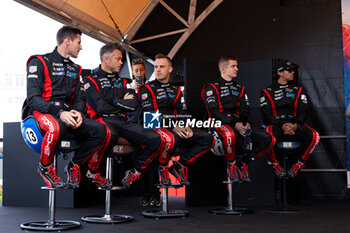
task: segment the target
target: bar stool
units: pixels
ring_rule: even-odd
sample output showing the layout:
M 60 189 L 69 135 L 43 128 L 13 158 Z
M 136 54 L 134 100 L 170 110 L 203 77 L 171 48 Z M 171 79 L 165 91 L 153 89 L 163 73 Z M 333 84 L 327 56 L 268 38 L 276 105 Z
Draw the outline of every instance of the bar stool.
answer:
M 162 189 L 163 196 L 162 197 L 162 210 L 147 210 L 142 212 L 141 214 L 145 217 L 153 218 L 157 219 L 162 218 L 169 218 L 180 217 L 184 218 L 188 216 L 189 215 L 189 211 L 185 210 L 169 210 L 168 207 L 168 189 L 171 188 L 179 188 L 184 186 L 182 184 L 178 184 L 164 185 L 158 184 L 157 187 Z
M 49 191 L 49 219 L 46 221 L 35 221 L 22 223 L 20 226 L 22 230 L 47 231 L 59 231 L 78 228 L 82 225 L 80 222 L 68 220 L 55 220 L 55 210 L 56 206 L 55 204 L 56 188 L 51 188 L 47 186 L 43 186 L 41 189 Z M 29 116 L 22 121 L 21 126 L 22 135 L 27 145 L 36 152 L 40 153 L 42 140 L 43 138 L 44 132 L 41 130 L 37 121 L 33 116 Z M 57 156 L 60 155 L 65 159 L 69 158 L 66 154 L 80 147 L 79 141 L 70 139 L 62 139 L 57 145 L 53 161 L 53 165 L 57 168 Z
M 115 186 L 110 189 L 103 189 L 99 188 L 99 190 L 106 190 L 105 201 L 105 213 L 103 216 L 99 215 L 85 216 L 80 219 L 83 221 L 89 223 L 101 223 L 108 224 L 125 223 L 129 222 L 134 221 L 134 217 L 127 215 L 115 214 L 111 215 L 111 191 L 119 190 L 123 190 L 125 188 L 122 186 Z M 116 158 L 119 158 L 128 154 L 133 150 L 132 144 L 124 138 L 119 137 L 117 144 L 113 148 L 111 152 L 108 156 L 106 162 L 106 178 L 112 180 L 113 167 L 113 163 Z
M 255 212 L 248 208 L 239 208 L 234 206 L 233 195 L 233 182 L 229 178 L 229 170 L 227 170 L 227 177 L 228 177 L 227 181 L 223 181 L 223 183 L 227 184 L 228 188 L 228 204 L 227 208 L 213 208 L 209 210 L 209 214 L 210 213 L 214 215 L 220 214 L 218 215 L 237 215 L 250 214 Z
M 286 180 L 291 177 L 284 176 L 277 180 L 277 184 L 275 192 L 276 194 L 276 206 L 274 209 L 268 210 L 268 212 L 273 213 L 299 213 L 303 211 L 299 210 L 298 210 L 288 205 L 287 201 Z M 276 147 L 282 151 L 281 157 L 282 161 L 283 167 L 286 171 L 287 166 L 287 162 L 288 158 L 290 155 L 292 153 L 302 145 L 302 142 L 293 140 L 287 140 L 285 141 L 281 141 L 277 143 Z
M 227 208 L 215 208 L 209 209 L 209 213 L 213 214 L 214 215 L 218 214 L 225 215 L 240 215 L 253 213 L 254 212 L 250 209 L 246 208 L 238 208 L 234 206 L 233 197 L 233 182 L 229 178 L 229 171 L 227 168 L 227 181 L 223 181 L 223 183 L 227 184 L 228 190 L 228 204 Z M 211 152 L 220 157 L 225 156 L 225 154 L 222 141 L 219 135 L 216 130 L 212 129 L 207 132 L 209 133 L 215 137 L 215 144 L 213 148 L 212 147 Z M 242 158 L 243 154 L 236 157 L 238 157 Z

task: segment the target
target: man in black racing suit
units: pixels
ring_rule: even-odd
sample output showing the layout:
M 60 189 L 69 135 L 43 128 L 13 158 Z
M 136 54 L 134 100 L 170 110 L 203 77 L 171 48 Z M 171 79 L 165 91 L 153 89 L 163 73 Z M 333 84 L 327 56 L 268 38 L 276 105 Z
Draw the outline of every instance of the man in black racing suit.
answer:
M 277 176 L 281 177 L 286 176 L 295 177 L 300 169 L 305 167 L 305 163 L 318 143 L 320 138 L 318 133 L 312 128 L 305 124 L 307 113 L 307 106 L 308 102 L 306 94 L 303 88 L 293 84 L 295 70 L 298 66 L 286 60 L 280 60 L 274 67 L 274 72 L 276 76 L 276 82 L 264 89 L 260 90 L 260 107 L 264 122 L 267 126 L 268 132 L 276 138 L 277 142 L 289 137 L 293 137 L 303 143 L 300 149 L 301 156 L 297 162 L 290 168 L 288 172 L 285 171 L 286 168 L 282 168 L 276 159 L 275 148 L 270 151 L 269 160 L 272 162 Z
M 163 127 L 154 129 L 165 141 L 165 145 L 159 157 L 160 166 L 159 170 L 160 180 L 169 180 L 169 172 L 179 179 L 182 184 L 189 185 L 187 174 L 187 167 L 192 164 L 202 155 L 209 151 L 214 142 L 213 137 L 207 133 L 187 126 L 183 127 L 178 125 L 167 128 Z M 182 120 L 186 121 L 187 117 L 186 105 L 182 93 L 181 89 L 170 84 L 170 74 L 172 70 L 172 64 L 170 59 L 164 54 L 158 54 L 155 58 L 154 68 L 156 79 L 141 87 L 139 93 L 142 103 L 143 111 L 158 111 L 163 117 L 172 116 L 176 117 L 176 120 Z M 179 148 L 180 160 L 175 162 L 168 170 L 167 166 L 172 152 L 175 152 L 176 148 Z M 175 120 L 175 118 L 167 118 L 171 120 Z
M 105 187 L 108 181 L 97 172 L 103 153 L 103 144 L 107 137 L 105 126 L 96 122 L 83 118 L 83 113 L 85 106 L 85 100 L 83 96 L 82 84 L 80 78 L 82 68 L 72 62 L 69 57 L 77 57 L 81 48 L 81 31 L 75 28 L 64 26 L 57 32 L 57 39 L 58 45 L 53 52 L 43 55 L 37 55 L 30 57 L 27 63 L 27 102 L 30 109 L 30 113 L 38 120 L 41 129 L 45 131 L 41 152 L 39 167 L 38 171 L 49 187 L 62 188 L 67 187 L 58 176 L 53 163 L 54 152 L 58 141 L 63 137 L 84 139 L 81 145 L 76 152 L 69 164 L 65 169 L 67 176 L 67 186 L 73 188 L 78 188 L 81 176 L 79 165 L 89 160 L 88 168 L 88 172 L 93 183 L 100 187 Z
M 238 67 L 237 59 L 230 56 L 222 56 L 219 60 L 218 64 L 221 75 L 218 82 L 206 84 L 202 90 L 202 97 L 206 104 L 209 118 L 214 118 L 222 122 L 221 127 L 214 127 L 222 139 L 224 151 L 228 162 L 228 175 L 230 180 L 234 182 L 246 181 L 250 181 L 247 164 L 251 159 L 249 154 L 241 158 L 236 158 L 238 154 L 243 154 L 247 149 L 244 140 L 251 138 L 252 142 L 252 148 L 247 148 L 253 150 L 255 159 L 270 150 L 275 143 L 275 139 L 261 128 L 257 128 L 251 129 L 251 123 L 250 108 L 247 93 L 246 95 L 245 87 L 232 80 L 237 77 Z
M 111 138 L 106 142 L 107 147 L 106 152 L 107 154 L 117 142 L 119 136 L 123 137 L 136 146 L 138 151 L 135 166 L 132 170 L 126 171 L 126 175 L 122 181 L 123 185 L 127 188 L 137 179 L 139 179 L 142 170 L 144 170 L 160 150 L 161 142 L 160 136 L 149 130 L 145 130 L 139 125 L 131 123 L 127 123 L 127 112 L 135 111 L 138 101 L 134 90 L 126 88 L 127 80 L 119 77 L 117 73 L 119 72 L 122 65 L 122 51 L 120 46 L 114 43 L 108 43 L 101 48 L 100 53 L 101 64 L 98 69 L 91 76 L 84 78 L 84 88 L 87 94 L 88 112 L 90 118 L 106 125 Z

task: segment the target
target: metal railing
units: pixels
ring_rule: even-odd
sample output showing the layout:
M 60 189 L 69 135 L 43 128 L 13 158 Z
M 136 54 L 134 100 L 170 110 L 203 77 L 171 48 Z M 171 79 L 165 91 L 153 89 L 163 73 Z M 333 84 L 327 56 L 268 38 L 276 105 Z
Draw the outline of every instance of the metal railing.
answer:
M 328 168 L 321 169 L 323 168 L 319 169 L 301 169 L 301 171 L 306 172 L 347 172 L 347 170 L 346 168 L 342 169 Z M 320 136 L 320 139 L 346 139 L 346 135 L 322 135 L 324 136 Z

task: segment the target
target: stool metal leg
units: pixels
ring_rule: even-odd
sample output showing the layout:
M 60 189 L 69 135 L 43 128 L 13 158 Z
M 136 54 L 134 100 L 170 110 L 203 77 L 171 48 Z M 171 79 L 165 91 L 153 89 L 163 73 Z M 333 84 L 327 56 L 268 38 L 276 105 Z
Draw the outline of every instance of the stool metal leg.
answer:
M 104 216 L 97 215 L 87 216 L 81 217 L 82 221 L 90 223 L 103 223 L 108 224 L 125 223 L 129 222 L 134 221 L 134 217 L 127 215 L 112 215 L 111 212 L 111 191 L 114 190 L 120 190 L 124 188 L 122 187 L 114 187 L 110 190 L 106 190 L 105 203 L 105 212 Z M 109 157 L 107 158 L 106 167 L 106 178 L 110 180 L 112 180 L 112 166 L 113 161 L 111 161 L 115 158 Z
M 284 213 L 288 214 L 301 213 L 302 211 L 289 206 L 287 202 L 287 200 L 286 179 L 288 178 L 284 177 L 280 180 L 278 180 L 278 189 L 276 192 L 277 198 L 278 204 L 277 202 L 277 207 L 273 209 L 267 210 L 267 212 L 272 213 Z M 283 166 L 285 170 L 287 166 L 287 162 L 286 162 L 288 158 L 287 156 L 283 156 Z M 282 186 L 282 191 L 281 189 Z M 282 192 L 282 196 L 281 194 Z
M 42 189 L 49 190 L 49 218 L 47 222 L 40 221 L 36 222 L 27 222 L 20 225 L 20 226 L 22 230 L 45 231 L 59 231 L 71 229 L 78 228 L 81 226 L 80 222 L 68 220 L 55 220 L 55 212 L 56 204 L 55 200 L 56 194 L 56 188 L 42 187 Z M 55 155 L 54 158 L 53 163 L 57 170 L 57 155 Z
M 246 208 L 238 208 L 234 207 L 233 196 L 233 183 L 230 179 L 229 181 L 229 173 L 228 175 L 228 180 L 223 182 L 224 183 L 228 184 L 228 207 L 226 208 L 214 208 L 209 210 L 209 214 L 210 213 L 214 215 L 218 214 L 225 215 L 240 215 L 253 213 L 254 212 L 250 209 Z
M 55 225 L 55 203 L 56 205 L 55 201 L 56 191 L 54 190 L 49 190 L 49 217 L 48 224 L 53 225 Z
M 158 185 L 157 187 L 162 188 L 163 192 L 163 194 L 162 201 L 163 199 L 162 206 L 162 210 L 147 210 L 142 212 L 141 214 L 145 217 L 156 218 L 156 219 L 163 218 L 180 217 L 184 218 L 188 216 L 189 215 L 189 211 L 185 210 L 168 210 L 168 188 L 178 188 L 184 186 L 180 184 L 173 184 L 169 186 Z
M 162 201 L 163 199 L 162 209 L 164 213 L 167 213 L 168 211 L 168 188 L 162 188 L 163 190 L 163 194 Z
M 233 197 L 232 190 L 233 186 L 232 182 L 229 182 L 228 180 L 228 191 L 229 189 L 228 194 L 228 209 L 232 211 L 233 211 Z

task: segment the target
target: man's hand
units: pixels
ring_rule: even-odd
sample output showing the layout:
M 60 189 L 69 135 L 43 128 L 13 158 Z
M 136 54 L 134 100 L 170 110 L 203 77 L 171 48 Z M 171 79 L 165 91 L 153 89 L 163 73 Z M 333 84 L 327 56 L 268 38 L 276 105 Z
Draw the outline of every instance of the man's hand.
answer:
M 72 113 L 72 117 L 73 116 L 77 123 L 75 126 L 73 126 L 74 129 L 79 128 L 81 125 L 83 121 L 83 119 L 82 115 L 79 111 L 73 110 L 71 110 L 70 113 Z
M 75 129 L 81 126 L 83 119 L 81 113 L 75 110 L 72 110 L 68 111 L 63 111 L 60 116 L 60 120 L 68 127 Z
M 60 115 L 60 119 L 67 127 L 71 127 L 72 128 L 76 126 L 77 124 L 77 120 L 76 122 L 75 116 L 74 114 L 68 111 L 63 111 Z
M 298 127 L 297 128 L 297 124 L 289 123 L 284 123 L 282 126 L 282 130 L 283 130 L 285 135 L 295 135 L 295 131 L 296 131 Z
M 182 128 L 182 127 L 177 126 L 172 130 L 182 138 L 186 139 L 187 138 L 191 138 L 193 136 L 193 132 L 191 128 L 189 127 Z
M 141 84 L 137 82 L 136 81 L 132 87 L 135 91 L 136 92 L 138 92 L 139 88 L 140 88 Z
M 251 129 L 251 127 L 249 123 L 246 123 L 245 127 L 242 122 L 237 122 L 235 125 L 235 129 L 243 136 L 245 136 L 247 130 Z
M 130 93 L 126 93 L 124 97 L 124 99 L 133 99 L 136 97 L 134 95 Z

